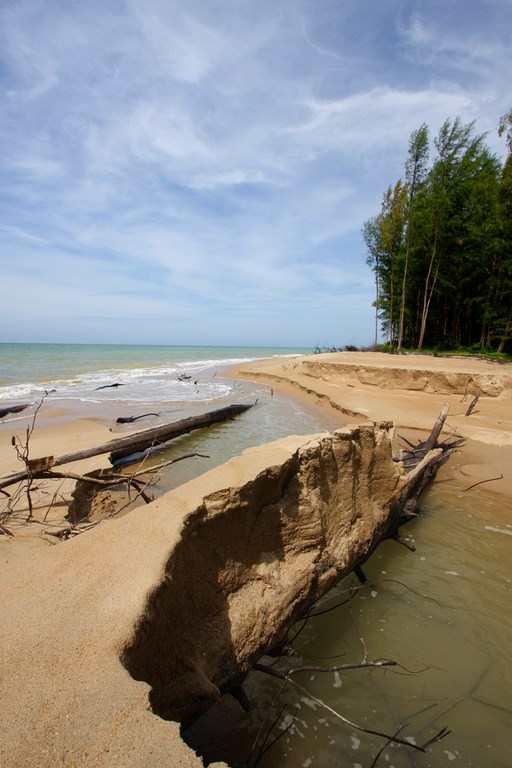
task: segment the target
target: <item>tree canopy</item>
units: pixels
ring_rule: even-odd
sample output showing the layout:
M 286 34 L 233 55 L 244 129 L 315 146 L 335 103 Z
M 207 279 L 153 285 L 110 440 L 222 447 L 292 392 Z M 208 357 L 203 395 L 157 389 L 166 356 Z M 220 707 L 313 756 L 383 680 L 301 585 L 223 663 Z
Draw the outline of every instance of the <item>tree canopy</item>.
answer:
M 376 337 L 379 322 L 389 344 L 396 348 L 446 348 L 471 347 L 502 352 L 512 350 L 512 111 L 501 119 L 498 131 L 507 141 L 508 155 L 503 165 L 487 146 L 483 135 L 476 132 L 474 123 L 464 124 L 459 118 L 445 120 L 432 143 L 425 123 L 411 134 L 403 178 L 391 185 L 384 194 L 380 211 L 363 225 L 363 235 L 368 253 L 367 262 L 375 274 Z

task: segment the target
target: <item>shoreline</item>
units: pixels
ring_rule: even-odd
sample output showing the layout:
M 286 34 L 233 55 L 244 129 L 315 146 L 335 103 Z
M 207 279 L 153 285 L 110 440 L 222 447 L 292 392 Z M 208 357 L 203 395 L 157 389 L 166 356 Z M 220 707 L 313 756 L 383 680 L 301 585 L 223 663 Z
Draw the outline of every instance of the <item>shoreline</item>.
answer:
M 35 458 L 61 455 L 77 451 L 150 428 L 239 400 L 248 401 L 252 388 L 245 387 L 248 391 L 237 392 L 237 382 L 230 380 L 231 389 L 229 396 L 195 402 L 191 401 L 173 401 L 149 404 L 131 401 L 113 401 L 97 404 L 84 404 L 80 401 L 67 401 L 67 408 L 57 408 L 54 402 L 45 402 L 39 412 L 35 429 L 30 441 L 30 457 Z M 19 470 L 21 466 L 11 443 L 13 434 L 23 443 L 27 427 L 31 427 L 35 410 L 34 405 L 13 418 L 0 422 L 0 476 L 6 476 Z M 310 418 L 313 428 L 307 430 L 312 434 L 327 430 L 331 431 L 340 426 L 339 420 L 332 417 L 327 418 L 324 411 L 308 400 L 304 400 L 299 403 Z M 21 504 L 19 518 L 10 526 L 18 539 L 36 541 L 44 527 L 37 524 L 24 525 L 25 505 Z M 65 465 L 68 471 L 83 474 L 96 469 L 110 468 L 107 454 Z M 36 519 L 44 516 L 52 497 L 48 483 L 39 483 L 33 494 L 33 500 Z M 137 423 L 121 425 L 116 424 L 116 417 L 153 409 L 161 412 L 161 419 L 144 419 Z M 179 465 L 178 470 L 178 485 L 213 468 L 207 463 L 202 462 L 189 473 L 188 467 Z M 64 517 L 66 505 L 61 504 L 51 510 L 46 522 L 62 527 L 68 524 Z M 74 484 L 73 480 L 64 480 L 59 491 L 63 502 L 70 503 Z M 264 433 L 251 444 L 263 446 L 282 435 L 268 436 Z M 266 408 L 266 387 L 258 383 L 260 407 Z M 226 379 L 229 375 L 223 367 L 217 370 L 218 379 Z M 232 456 L 242 452 L 247 445 L 247 441 L 239 450 L 220 460 L 219 465 Z M 157 497 L 168 492 L 165 481 Z M 246 425 L 250 436 L 254 430 L 254 423 Z M 291 398 L 292 392 L 284 399 L 297 402 L 297 398 Z M 297 424 L 290 428 L 290 435 L 297 431 Z M 204 442 L 206 435 L 202 438 L 198 434 L 197 439 Z M 271 408 L 282 408 L 277 402 Z M 179 450 L 180 441 L 176 441 L 176 449 Z M 6 542 L 6 537 L 1 536 L 0 541 Z
M 508 391 L 496 397 L 482 396 L 474 413 L 468 417 L 463 415 L 470 397 L 463 404 L 460 392 L 446 393 L 427 392 L 416 389 L 401 389 L 398 385 L 384 387 L 355 380 L 353 374 L 354 362 L 365 362 L 365 370 L 375 369 L 381 371 L 400 368 L 407 372 L 416 368 L 451 375 L 455 373 L 497 377 L 501 374 L 507 383 L 512 380 L 512 364 L 495 365 L 482 360 L 476 360 L 467 365 L 465 359 L 452 361 L 421 355 L 421 360 L 412 359 L 411 355 L 400 357 L 396 366 L 395 356 L 378 353 L 353 353 L 349 352 L 302 356 L 291 361 L 271 359 L 254 361 L 229 368 L 227 374 L 235 378 L 265 383 L 276 391 L 327 412 L 343 426 L 357 422 L 377 422 L 384 419 L 391 419 L 402 436 L 417 438 L 418 433 L 424 433 L 430 430 L 444 403 L 449 403 L 450 411 L 444 435 L 462 435 L 467 441 L 438 473 L 441 480 L 453 479 L 455 485 L 461 492 L 473 482 L 487 481 L 475 488 L 475 492 L 494 496 L 512 512 L 512 478 L 508 469 L 512 464 L 512 394 Z M 326 364 L 336 364 L 338 369 L 325 375 Z M 315 364 L 320 369 L 317 376 L 313 375 Z M 498 480 L 487 482 L 491 477 L 504 476 Z
M 482 485 L 482 490 L 493 491 L 512 499 L 512 480 L 504 468 L 512 464 L 512 396 L 507 392 L 496 397 L 483 396 L 474 414 L 469 417 L 462 415 L 465 407 L 459 392 L 450 394 L 399 388 L 395 370 L 401 369 L 407 374 L 412 370 L 429 370 L 451 375 L 453 384 L 453 373 L 492 375 L 494 383 L 498 373 L 512 381 L 512 364 L 496 366 L 481 360 L 467 361 L 458 359 L 447 363 L 443 358 L 411 355 L 400 357 L 378 353 L 363 352 L 261 358 L 218 369 L 220 377 L 234 381 L 250 381 L 297 403 L 308 413 L 333 430 L 349 424 L 391 420 L 405 437 L 429 430 L 444 403 L 448 402 L 450 411 L 445 434 L 462 435 L 467 441 L 461 454 L 471 465 L 470 477 L 476 481 L 503 474 L 502 480 Z M 125 401 L 112 401 L 91 406 L 77 401 L 71 408 L 57 408 L 52 402 L 43 405 L 32 440 L 32 456 L 56 455 L 97 443 L 155 425 L 146 422 L 121 428 L 115 424 L 115 417 L 135 412 L 140 403 Z M 33 416 L 33 408 L 27 413 L 0 423 L 0 474 L 8 474 L 18 466 L 10 442 L 11 434 L 23 435 Z M 192 410 L 209 408 L 230 398 L 218 398 L 200 402 L 176 401 L 161 404 L 167 421 L 180 417 L 185 406 Z M 363 364 L 366 377 L 371 371 L 394 372 L 384 385 L 364 383 L 354 378 L 354 363 Z M 90 461 L 79 464 L 81 470 L 88 471 L 93 468 Z
M 365 362 L 365 371 L 414 370 L 419 363 L 422 370 L 446 371 L 446 360 L 425 355 L 400 357 L 378 353 L 330 353 L 317 355 L 269 357 L 219 368 L 220 377 L 234 381 L 250 381 L 297 403 L 308 413 L 333 430 L 350 424 L 392 420 L 405 437 L 429 430 L 444 403 L 448 402 L 451 409 L 445 434 L 462 435 L 467 440 L 462 453 L 472 464 L 472 478 L 479 480 L 503 473 L 504 479 L 481 486 L 482 490 L 495 491 L 512 499 L 512 482 L 504 468 L 512 464 L 512 396 L 482 397 L 476 412 L 469 417 L 463 417 L 464 404 L 460 394 L 436 393 L 400 388 L 397 381 L 387 382 L 385 387 L 353 380 L 354 362 Z M 77 401 L 71 408 L 57 408 L 52 402 L 43 405 L 32 440 L 32 456 L 57 455 L 155 425 L 147 423 L 122 428 L 115 424 L 115 417 L 135 412 L 139 402 L 113 401 L 89 406 Z M 10 442 L 11 434 L 23 435 L 33 416 L 33 408 L 27 413 L 0 423 L 0 474 L 8 474 L 18 466 Z M 469 367 L 463 359 L 449 362 L 448 372 L 467 373 L 472 370 L 482 375 L 503 371 L 504 378 L 512 377 L 512 364 L 496 366 L 481 360 L 472 361 Z M 207 409 L 230 398 L 219 398 L 196 403 L 174 401 L 161 404 L 167 412 L 166 422 L 181 416 L 184 405 L 192 409 Z M 97 461 L 93 467 L 90 461 L 81 463 L 80 469 L 86 471 L 99 466 Z

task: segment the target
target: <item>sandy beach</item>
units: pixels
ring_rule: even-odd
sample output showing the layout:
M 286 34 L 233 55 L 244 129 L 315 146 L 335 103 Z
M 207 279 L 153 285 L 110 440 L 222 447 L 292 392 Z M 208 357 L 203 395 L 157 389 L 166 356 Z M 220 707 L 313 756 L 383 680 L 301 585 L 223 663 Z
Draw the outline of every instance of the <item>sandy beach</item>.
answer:
M 303 409 L 333 429 L 349 424 L 391 420 L 405 438 L 414 439 L 428 431 L 445 403 L 449 404 L 449 415 L 445 433 L 464 437 L 466 442 L 441 472 L 459 489 L 490 478 L 501 478 L 479 485 L 479 493 L 500 497 L 499 504 L 512 511 L 512 476 L 509 471 L 512 461 L 512 364 L 498 364 L 479 359 L 445 358 L 420 355 L 400 356 L 369 352 L 347 352 L 289 357 L 260 359 L 224 369 L 223 376 L 253 381 L 266 386 L 270 395 L 275 392 L 299 402 Z M 48 403 L 41 408 L 31 442 L 31 457 L 56 456 L 105 442 L 118 435 L 137 431 L 137 425 L 121 428 L 114 424 L 114 415 L 132 412 L 134 406 L 125 403 L 115 409 L 102 403 L 95 409 L 78 404 L 78 409 L 57 410 Z M 7 475 L 21 468 L 10 441 L 14 434 L 22 441 L 33 416 L 32 409 L 11 422 L 0 423 L 0 475 Z M 61 525 L 75 483 L 64 480 L 59 491 L 65 503 L 52 510 L 48 519 Z M 70 471 L 82 473 L 109 466 L 107 455 L 102 455 L 68 465 Z M 40 545 L 41 528 L 35 523 L 27 529 L 22 520 L 13 523 L 20 538 L 30 540 L 33 546 Z M 43 483 L 34 495 L 35 508 L 46 512 L 54 491 Z M 489 394 L 482 394 L 471 417 L 464 415 L 473 393 L 483 389 Z
M 512 364 L 499 364 L 480 359 L 453 358 L 418 355 L 400 356 L 369 352 L 344 352 L 304 356 L 288 359 L 269 359 L 244 364 L 230 370 L 231 375 L 264 382 L 274 389 L 337 414 L 341 425 L 363 420 L 376 421 L 390 418 L 405 437 L 428 431 L 445 403 L 450 405 L 446 433 L 466 437 L 466 444 L 443 472 L 455 473 L 454 482 L 464 487 L 480 480 L 503 475 L 503 479 L 482 485 L 481 492 L 498 493 L 506 499 L 507 506 L 512 512 L 512 477 L 509 469 L 512 464 Z M 473 393 L 483 389 L 490 393 L 481 396 L 473 413 L 468 417 L 464 415 Z
M 8 596 L 3 642 L 6 675 L 4 701 L 10 701 L 23 689 L 23 709 L 38 721 L 28 732 L 14 713 L 3 721 L 3 742 L 20 751 L 21 761 L 4 751 L 4 765 L 113 765 L 159 765 L 171 754 L 175 766 L 198 766 L 202 763 L 182 740 L 177 724 L 156 718 L 147 710 L 147 686 L 142 680 L 151 680 L 152 671 L 129 674 L 119 661 L 120 650 L 133 636 L 134 619 L 147 614 L 146 600 L 179 549 L 190 515 L 234 514 L 236 494 L 245 486 L 254 495 L 263 474 L 277 472 L 277 487 L 288 487 L 278 474 L 286 471 L 292 456 L 308 444 L 308 437 L 296 436 L 251 449 L 234 459 L 196 478 L 157 499 L 152 505 L 100 523 L 92 532 L 49 548 L 38 525 L 15 522 L 15 538 L 0 536 L 0 552 Z M 503 474 L 503 478 L 476 486 L 470 501 L 481 502 L 492 531 L 509 522 L 512 511 L 512 418 L 511 365 L 498 366 L 479 360 L 450 360 L 421 357 L 398 358 L 370 353 L 342 353 L 327 355 L 267 359 L 238 366 L 225 374 L 266 384 L 270 398 L 278 393 L 297 399 L 305 409 L 325 412 L 334 426 L 358 424 L 394 420 L 396 451 L 399 447 L 398 434 L 416 440 L 430 429 L 444 402 L 451 406 L 446 434 L 466 437 L 466 442 L 439 472 L 439 487 L 448 500 L 463 495 L 466 487 Z M 32 439 L 32 456 L 55 455 L 106 441 L 113 436 L 108 422 L 88 417 L 62 421 L 62 414 L 47 412 Z M 250 596 L 231 603 L 229 632 L 245 632 L 243 621 L 256 626 L 260 614 L 250 612 L 265 593 L 276 578 L 271 564 L 257 565 L 257 580 L 241 587 Z M 27 421 L 21 420 L 0 430 L 0 474 L 5 474 L 18 468 L 10 441 L 13 433 L 22 438 Z M 205 551 L 225 547 L 229 533 L 216 534 L 213 522 L 212 537 L 204 542 Z M 105 455 L 72 465 L 79 473 L 108 464 Z M 463 414 L 476 388 L 486 388 L 471 417 Z M 50 491 L 44 490 L 36 506 L 40 515 L 48 505 Z M 60 525 L 66 504 L 52 511 L 54 525 Z M 36 647 L 39 661 L 20 664 L 20 657 L 30 660 Z M 216 649 L 219 639 L 212 629 L 211 648 Z M 316 447 L 328 438 L 325 433 L 316 438 Z M 68 495 L 73 484 L 67 483 L 61 492 Z M 72 728 L 58 726 L 71 717 Z M 184 616 L 189 609 L 176 597 Z M 236 541 L 245 541 L 243 531 L 236 534 Z M 173 648 L 182 642 L 177 635 Z M 225 562 L 237 557 L 233 551 Z M 129 752 L 136 750 L 135 763 Z M 229 571 L 226 584 L 234 578 Z M 22 599 L 24 611 L 17 610 Z

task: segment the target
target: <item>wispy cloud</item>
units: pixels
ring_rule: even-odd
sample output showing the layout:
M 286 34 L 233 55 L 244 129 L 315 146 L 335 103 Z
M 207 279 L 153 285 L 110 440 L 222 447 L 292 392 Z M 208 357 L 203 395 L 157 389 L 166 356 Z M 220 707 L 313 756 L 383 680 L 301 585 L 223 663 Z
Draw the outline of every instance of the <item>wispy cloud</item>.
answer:
M 408 133 L 422 120 L 435 129 L 446 116 L 458 114 L 491 129 L 504 108 L 512 14 L 508 2 L 453 3 L 441 10 L 424 2 L 420 15 L 391 0 L 369 17 L 360 3 L 315 3 L 309 0 L 216 3 L 124 0 L 117 4 L 19 0 L 0 9 L 1 99 L 0 125 L 2 186 L 0 241 L 5 299 L 0 305 L 3 338 L 178 343 L 290 343 L 365 342 L 371 335 L 372 286 L 359 233 L 362 221 L 376 209 L 383 187 L 401 174 Z M 463 26 L 455 22 L 452 5 L 465 13 Z

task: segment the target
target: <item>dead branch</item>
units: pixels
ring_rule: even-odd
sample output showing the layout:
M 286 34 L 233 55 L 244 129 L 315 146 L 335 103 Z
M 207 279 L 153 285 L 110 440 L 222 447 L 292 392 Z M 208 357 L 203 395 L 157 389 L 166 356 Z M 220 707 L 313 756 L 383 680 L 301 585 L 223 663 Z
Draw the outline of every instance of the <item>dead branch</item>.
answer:
M 386 748 L 392 744 L 392 740 L 398 737 L 399 735 L 405 727 L 405 724 L 399 726 L 392 736 L 392 738 L 387 740 L 377 753 L 374 759 L 371 764 L 370 768 L 375 768 L 379 760 Z
M 283 707 L 276 721 L 272 723 L 270 728 L 268 730 L 264 740 L 259 754 L 256 759 L 252 764 L 255 768 L 261 761 L 264 756 L 282 737 L 286 735 L 293 725 L 295 719 L 292 715 L 290 721 L 285 728 L 283 728 L 269 743 L 268 740 L 270 734 L 280 718 L 285 708 Z
M 153 412 L 149 412 L 137 416 L 119 417 L 116 419 L 116 423 L 121 424 L 132 423 L 146 417 L 150 416 L 159 417 L 161 414 Z
M 194 430 L 229 419 L 244 412 L 254 405 L 250 404 L 234 404 L 198 415 L 125 436 L 94 447 L 56 457 L 53 462 L 54 467 L 88 458 L 110 452 L 112 462 L 148 447 L 160 445 L 170 440 Z M 29 473 L 25 471 L 13 474 L 0 480 L 0 489 L 11 485 L 15 482 L 27 479 Z
M 9 529 L 4 525 L 0 523 L 0 533 L 13 537 L 15 537 L 15 534 Z
M 158 484 L 160 478 L 158 473 L 163 468 L 192 457 L 210 458 L 207 454 L 191 453 L 161 463 L 152 467 L 143 467 L 143 462 L 138 471 L 121 474 L 108 469 L 96 470 L 86 475 L 78 475 L 69 472 L 53 471 L 45 472 L 44 477 L 49 478 L 62 477 L 76 480 L 75 488 L 72 494 L 73 500 L 67 511 L 66 517 L 72 524 L 89 518 L 97 502 L 97 494 L 103 491 L 112 491 L 120 487 L 127 492 L 128 498 L 126 502 L 118 496 L 107 495 L 100 500 L 101 516 L 105 517 L 105 505 L 111 508 L 106 517 L 111 517 L 119 514 L 140 498 L 147 504 L 151 503 L 154 499 L 153 494 L 147 492 L 150 487 Z M 135 497 L 132 492 L 136 493 Z
M 308 672 L 331 673 L 343 671 L 347 671 L 366 668 L 375 668 L 396 666 L 398 662 L 388 659 L 378 659 L 373 661 L 364 660 L 357 663 L 350 663 L 332 666 L 310 665 L 305 665 L 289 669 L 286 673 L 286 676 L 291 676 L 303 672 Z
M 30 404 L 26 404 L 14 405 L 8 407 L 0 408 L 0 418 L 2 418 L 9 414 L 14 413 L 18 413 L 28 408 Z
M 91 523 L 85 524 L 78 526 L 71 525 L 56 531 L 52 531 L 45 529 L 43 531 L 44 534 L 57 538 L 61 540 L 66 540 L 82 533 L 96 526 L 99 521 L 96 521 Z
M 465 416 L 470 416 L 477 404 L 480 397 L 480 394 L 476 394 L 473 398 L 469 404 L 467 409 L 465 413 Z
M 117 388 L 121 386 L 122 386 L 126 385 L 122 383 L 115 383 L 108 385 L 104 385 L 97 387 L 96 387 L 94 391 L 97 391 L 109 388 Z
M 501 473 L 499 476 L 486 479 L 476 482 L 463 489 L 464 492 L 476 487 L 482 484 L 494 481 L 500 480 L 504 478 L 504 475 Z
M 150 496 L 144 491 L 146 485 L 137 480 L 132 479 L 132 484 L 136 489 L 139 493 L 141 497 L 145 502 L 147 504 L 151 503 L 155 498 Z
M 356 730 L 388 740 L 393 743 L 397 743 L 420 752 L 425 752 L 424 748 L 408 741 L 403 740 L 386 733 L 372 729 L 367 728 L 351 720 L 343 715 L 318 697 L 313 694 L 306 688 L 285 674 L 278 671 L 271 667 L 261 664 L 255 664 L 254 669 L 263 673 L 271 675 L 287 682 L 320 706 L 328 711 L 338 719 Z
M 430 435 L 422 446 L 424 448 L 428 451 L 432 449 L 437 445 L 438 439 L 444 426 L 444 424 L 448 415 L 449 408 L 448 404 L 445 404 L 433 427 Z
M 32 479 L 69 479 L 94 484 L 99 486 L 108 487 L 129 482 L 133 479 L 148 473 L 153 473 L 163 468 L 193 457 L 210 458 L 209 455 L 198 453 L 190 453 L 148 468 L 142 469 L 130 475 L 124 475 L 115 473 L 108 469 L 102 470 L 105 474 L 105 480 L 97 477 L 70 472 L 64 472 L 52 469 L 46 469 L 32 473 Z M 20 481 L 16 479 L 7 480 L 3 484 L 4 488 L 17 484 Z
M 33 518 L 33 507 L 31 493 L 34 476 L 33 472 L 34 466 L 34 461 L 30 459 L 30 440 L 34 431 L 38 415 L 41 408 L 48 393 L 45 391 L 34 412 L 31 424 L 26 427 L 25 439 L 24 443 L 14 435 L 11 439 L 11 443 L 15 450 L 18 460 L 25 465 L 25 471 L 26 483 L 25 490 L 28 506 L 28 514 L 27 521 Z M 9 499 L 8 510 L 8 514 L 12 509 L 12 503 Z
M 323 615 L 345 605 L 353 599 L 358 590 L 366 586 L 366 582 L 357 586 L 353 586 L 346 592 L 349 592 L 349 596 L 342 601 L 335 604 L 327 608 L 308 613 L 307 616 L 308 619 Z
M 398 437 L 404 441 L 410 448 L 415 449 L 415 445 L 410 441 L 402 435 L 398 435 Z
M 58 487 L 54 494 L 43 518 L 43 522 L 46 522 L 49 513 L 53 507 L 54 504 L 57 497 L 60 493 L 63 484 L 61 483 Z
M 155 472 L 160 470 L 166 467 L 182 461 L 189 458 L 195 457 L 206 458 L 210 458 L 210 455 L 199 453 L 194 453 L 186 454 L 177 458 L 167 461 L 158 464 L 144 469 L 139 470 L 131 475 L 133 477 L 137 477 L 146 473 L 151 472 Z

